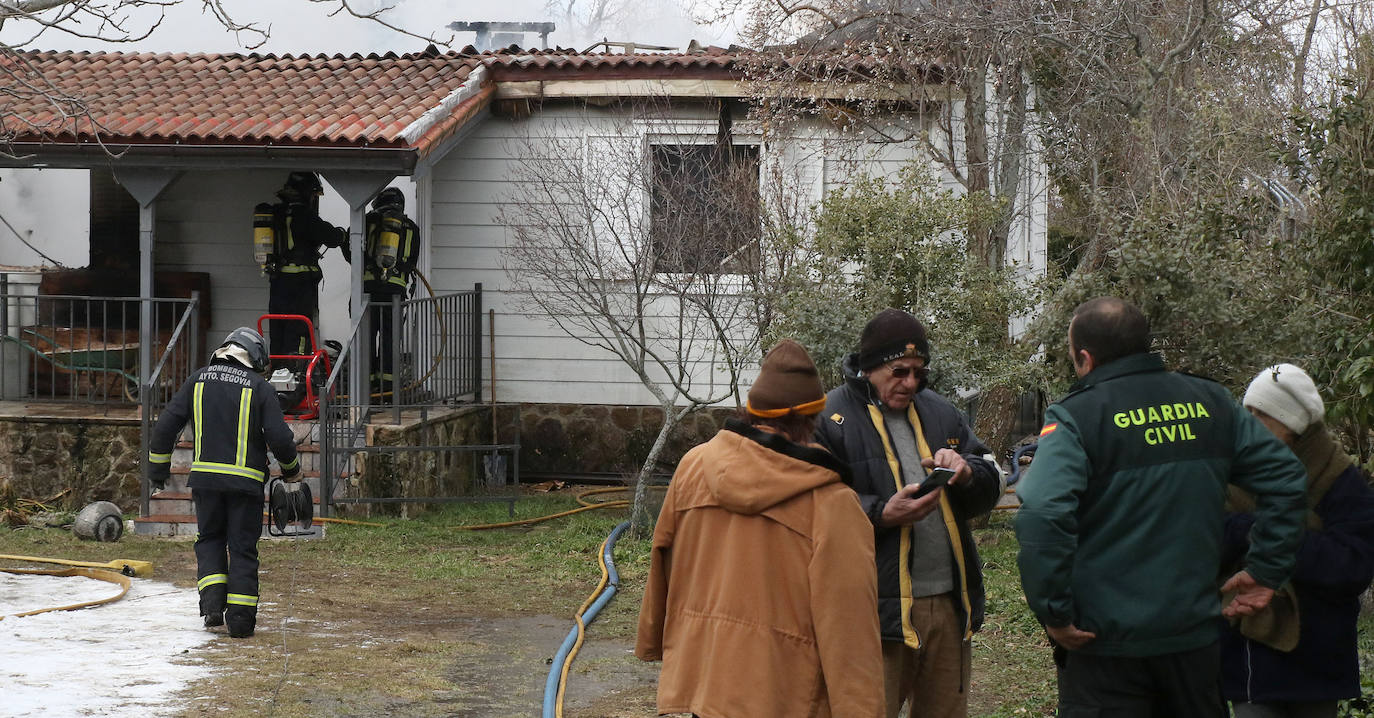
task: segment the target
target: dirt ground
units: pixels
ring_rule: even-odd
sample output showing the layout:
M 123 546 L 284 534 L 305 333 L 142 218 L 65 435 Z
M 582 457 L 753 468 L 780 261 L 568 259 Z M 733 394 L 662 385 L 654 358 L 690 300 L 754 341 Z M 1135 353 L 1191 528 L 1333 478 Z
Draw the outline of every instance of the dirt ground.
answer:
M 461 586 L 435 592 L 432 601 L 358 600 L 387 594 L 365 590 L 375 579 L 364 565 L 351 572 L 332 565 L 326 573 L 281 542 L 264 542 L 258 629 L 252 638 L 237 640 L 222 636 L 201 658 L 217 668 L 217 676 L 210 683 L 186 687 L 184 716 L 261 715 L 288 716 L 368 716 L 486 718 L 525 718 L 540 715 L 551 661 L 574 624 L 570 616 L 522 615 L 514 607 L 464 604 Z M 565 718 L 623 718 L 653 716 L 657 666 L 634 658 L 631 639 L 600 637 L 594 621 L 573 663 L 564 692 Z M 165 562 L 158 570 L 161 579 L 194 584 L 194 561 L 188 543 L 183 557 Z M 638 613 L 639 595 L 618 594 L 597 619 L 619 612 Z

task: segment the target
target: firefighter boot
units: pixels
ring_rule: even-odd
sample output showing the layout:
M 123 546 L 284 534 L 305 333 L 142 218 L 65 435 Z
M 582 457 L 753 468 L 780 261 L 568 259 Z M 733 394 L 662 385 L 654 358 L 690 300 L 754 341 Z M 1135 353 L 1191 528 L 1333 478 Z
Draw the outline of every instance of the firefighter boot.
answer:
M 242 606 L 229 606 L 224 615 L 224 619 L 227 625 L 228 635 L 233 638 L 242 638 L 251 637 L 254 633 L 256 618 L 256 612 L 253 608 Z
M 227 594 L 227 588 L 224 583 L 210 585 L 204 588 L 199 594 L 200 613 L 203 618 L 204 627 L 209 628 L 217 627 L 224 624 L 224 616 Z

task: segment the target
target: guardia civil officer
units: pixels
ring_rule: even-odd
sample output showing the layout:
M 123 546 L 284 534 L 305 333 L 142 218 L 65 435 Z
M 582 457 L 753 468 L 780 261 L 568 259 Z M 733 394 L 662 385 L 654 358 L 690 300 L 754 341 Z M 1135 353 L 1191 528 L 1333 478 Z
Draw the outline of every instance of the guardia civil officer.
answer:
M 340 247 L 347 257 L 348 232 L 320 218 L 318 204 L 324 188 L 314 172 L 291 172 L 282 188 L 275 192 L 280 202 L 270 206 L 272 228 L 275 248 L 263 268 L 269 278 L 268 312 L 278 314 L 296 314 L 306 316 L 315 324 L 318 320 L 318 286 L 323 278 L 319 258 L 326 247 Z M 271 321 L 271 354 L 309 354 L 310 348 L 305 326 L 299 322 Z
M 1202 378 L 1166 371 L 1159 355 L 1150 353 L 1150 325 L 1140 309 L 1116 297 L 1099 297 L 1076 307 L 1068 333 L 1073 366 L 1080 380 L 1068 395 L 1047 409 L 1032 470 L 1017 488 L 1022 503 L 1015 520 L 1022 586 L 1030 607 L 1055 643 L 1059 691 L 1058 716 L 1224 716 L 1227 712 L 1219 690 L 1218 615 L 1249 615 L 1263 608 L 1291 573 L 1305 515 L 1305 471 L 1299 460 L 1220 386 Z M 1255 496 L 1254 523 L 1243 565 L 1222 587 L 1237 596 L 1223 608 L 1216 584 L 1228 483 Z
M 213 355 L 211 363 L 190 377 L 163 411 L 152 432 L 149 451 L 150 482 L 155 490 L 162 490 L 169 478 L 172 450 L 178 435 L 189 420 L 194 426 L 194 457 L 188 482 L 196 510 L 198 534 L 195 544 L 200 611 L 207 628 L 226 624 L 229 636 L 239 638 L 253 635 L 259 598 L 257 542 L 263 526 L 264 483 L 268 476 L 268 448 L 281 466 L 283 481 L 300 481 L 300 469 L 292 433 L 284 420 L 275 391 L 262 375 L 270 366 L 263 338 L 251 328 L 241 327 L 231 332 Z
M 394 390 L 393 345 L 394 335 L 392 303 L 395 297 L 407 297 L 416 265 L 420 242 L 420 232 L 417 224 L 405 215 L 404 195 L 399 188 L 390 187 L 377 194 L 366 217 L 364 287 L 370 301 L 369 318 L 372 334 L 372 385 L 379 390 Z

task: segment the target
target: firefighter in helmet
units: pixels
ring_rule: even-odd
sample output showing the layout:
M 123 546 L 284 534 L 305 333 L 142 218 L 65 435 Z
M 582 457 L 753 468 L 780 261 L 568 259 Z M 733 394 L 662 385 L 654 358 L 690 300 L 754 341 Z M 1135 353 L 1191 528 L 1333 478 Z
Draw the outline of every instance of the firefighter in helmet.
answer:
M 318 204 L 324 188 L 314 172 L 291 172 L 282 188 L 276 192 L 279 202 L 275 204 L 260 203 L 255 209 L 254 229 L 256 258 L 270 281 L 268 311 L 275 314 L 296 314 L 306 316 L 315 324 L 318 320 L 318 286 L 322 278 L 319 260 L 324 248 L 338 247 L 348 256 L 348 232 L 320 218 Z M 271 321 L 271 354 L 308 354 L 311 349 L 305 325 L 299 322 Z
M 419 228 L 405 213 L 404 196 L 399 188 L 389 187 L 378 194 L 366 216 L 364 288 L 370 300 L 369 319 L 371 328 L 372 386 L 379 391 L 395 391 L 392 342 L 394 335 L 392 299 L 408 297 L 419 251 L 420 235 Z
M 230 333 L 213 355 L 211 362 L 187 379 L 163 411 L 152 432 L 149 444 L 149 481 L 154 491 L 163 491 L 170 476 L 172 451 L 178 436 L 189 420 L 194 428 L 194 456 L 187 481 L 196 513 L 198 533 L 195 545 L 200 611 L 206 628 L 227 624 L 228 634 L 236 639 L 253 635 L 258 605 L 258 542 L 263 526 L 264 483 L 269 472 L 268 451 L 277 459 L 284 482 L 300 481 L 301 472 L 293 435 L 283 416 L 275 391 L 262 375 L 270 368 L 268 352 L 260 333 L 243 326 Z

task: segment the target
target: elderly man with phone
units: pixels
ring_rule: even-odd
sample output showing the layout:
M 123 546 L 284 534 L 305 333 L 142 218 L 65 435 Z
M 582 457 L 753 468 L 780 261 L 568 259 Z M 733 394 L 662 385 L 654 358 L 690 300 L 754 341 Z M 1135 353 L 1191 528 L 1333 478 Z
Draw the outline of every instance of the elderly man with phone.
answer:
M 852 469 L 851 484 L 873 526 L 878 577 L 878 613 L 882 633 L 886 716 L 895 718 L 908 700 L 925 716 L 960 718 L 967 715 L 972 635 L 981 627 L 985 602 L 981 566 L 968 521 L 993 509 L 1004 489 L 1002 476 L 986 446 L 973 434 L 963 413 L 926 386 L 930 350 L 924 326 L 905 310 L 883 309 L 863 329 L 857 350 L 844 361 L 845 384 L 827 393 L 827 409 L 817 428 L 816 440 Z

